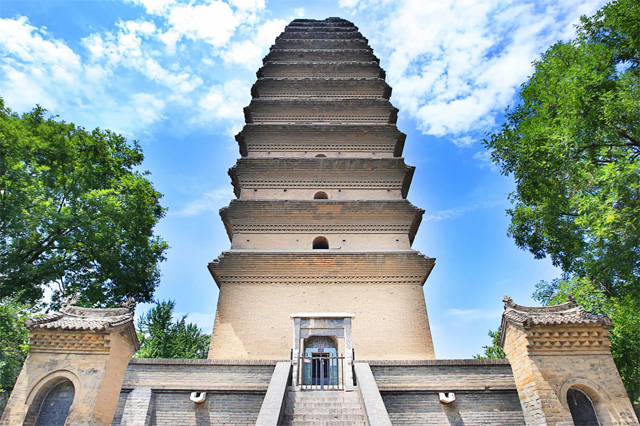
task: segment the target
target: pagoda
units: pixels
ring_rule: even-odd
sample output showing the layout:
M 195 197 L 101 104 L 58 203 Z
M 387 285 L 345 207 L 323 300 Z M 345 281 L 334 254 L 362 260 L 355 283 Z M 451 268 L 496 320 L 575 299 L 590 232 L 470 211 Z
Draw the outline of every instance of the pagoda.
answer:
M 377 360 L 434 359 L 434 353 L 422 287 L 434 265 L 434 260 L 410 248 L 424 212 L 406 200 L 414 169 L 401 158 L 405 137 L 396 127 L 398 110 L 388 101 L 392 90 L 385 81 L 385 74 L 367 41 L 352 23 L 336 17 L 321 21 L 295 19 L 276 40 L 257 73 L 258 78 L 251 91 L 253 100 L 244 110 L 246 125 L 236 137 L 242 157 L 229 172 L 237 199 L 220 212 L 232 246 L 208 266 L 220 290 L 217 312 L 209 355 L 210 359 L 284 359 L 326 351 L 341 355 L 350 363 L 354 355 L 360 359 Z
M 220 212 L 232 246 L 208 266 L 220 292 L 208 359 L 155 359 L 131 358 L 140 346 L 133 325 L 134 303 L 126 300 L 121 308 L 102 309 L 77 307 L 75 299 L 66 300 L 60 312 L 28 321 L 31 348 L 0 421 L 0 426 L 206 426 L 213 425 L 300 426 L 482 425 L 543 426 L 639 425 L 611 355 L 608 318 L 583 311 L 572 299 L 563 305 L 527 308 L 506 297 L 500 339 L 507 359 L 435 359 L 423 290 L 435 260 L 410 249 L 424 212 L 406 200 L 414 169 L 401 158 L 405 137 L 396 127 L 397 111 L 389 102 L 391 90 L 369 44 L 352 23 L 335 17 L 323 20 L 294 20 L 277 39 L 257 74 L 250 105 L 245 109 L 246 125 L 237 137 L 242 157 L 229 172 L 237 199 Z

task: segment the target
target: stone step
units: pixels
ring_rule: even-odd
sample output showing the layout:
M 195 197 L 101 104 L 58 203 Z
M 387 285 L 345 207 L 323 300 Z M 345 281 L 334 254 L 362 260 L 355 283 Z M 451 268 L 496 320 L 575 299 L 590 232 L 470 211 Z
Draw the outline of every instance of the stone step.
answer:
M 336 415 L 328 414 L 324 415 L 320 414 L 297 414 L 291 415 L 285 414 L 283 416 L 283 420 L 294 422 L 298 421 L 311 422 L 341 421 L 342 422 L 364 422 L 365 420 L 364 415 L 351 415 L 347 414 L 343 415 Z
M 300 391 L 296 392 L 292 391 L 288 393 L 281 421 L 282 425 L 302 426 L 313 425 L 340 426 L 367 425 L 366 415 L 361 404 L 359 392 L 353 391 L 349 392 L 341 391 Z
M 284 414 L 291 415 L 298 413 L 320 413 L 343 414 L 347 415 L 351 414 L 356 415 L 364 415 L 364 411 L 359 407 L 330 406 L 324 405 L 309 405 L 301 406 L 295 405 L 297 406 L 284 410 Z
M 284 426 L 368 426 L 368 423 L 364 421 L 363 422 L 341 421 L 319 421 L 321 422 L 315 421 L 293 421 L 289 422 L 282 422 L 281 425 Z

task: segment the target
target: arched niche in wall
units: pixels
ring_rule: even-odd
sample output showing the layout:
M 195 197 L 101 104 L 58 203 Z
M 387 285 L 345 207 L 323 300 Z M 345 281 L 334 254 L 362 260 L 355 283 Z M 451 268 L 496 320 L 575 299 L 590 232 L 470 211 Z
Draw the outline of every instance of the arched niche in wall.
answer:
M 327 238 L 320 236 L 316 237 L 313 241 L 312 248 L 315 249 L 329 249 L 329 243 Z
M 322 154 L 318 154 L 314 157 L 321 158 L 326 158 L 326 155 Z
M 328 199 L 328 195 L 327 193 L 322 191 L 319 191 L 314 194 L 314 199 Z
M 585 392 L 575 387 L 570 387 L 567 392 L 567 403 L 569 407 L 573 421 L 575 426 L 599 426 L 600 424 L 593 402 Z
M 24 421 L 23 426 L 64 426 L 75 396 L 75 387 L 71 380 L 64 377 L 58 377 L 51 380 L 41 387 L 32 401 Z

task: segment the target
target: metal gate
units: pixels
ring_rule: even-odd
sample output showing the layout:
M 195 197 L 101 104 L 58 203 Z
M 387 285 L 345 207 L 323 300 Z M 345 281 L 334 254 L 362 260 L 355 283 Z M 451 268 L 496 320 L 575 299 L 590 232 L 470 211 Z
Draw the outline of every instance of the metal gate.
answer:
M 344 390 L 344 356 L 331 356 L 328 354 L 315 354 L 312 356 L 303 356 L 299 358 L 298 381 L 302 390 Z

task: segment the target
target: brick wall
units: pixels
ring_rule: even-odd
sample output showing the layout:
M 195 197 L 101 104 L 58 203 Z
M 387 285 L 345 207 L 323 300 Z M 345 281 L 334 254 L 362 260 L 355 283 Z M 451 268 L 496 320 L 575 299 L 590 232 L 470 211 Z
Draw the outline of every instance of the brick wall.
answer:
M 121 426 L 123 419 L 123 414 L 132 389 L 148 387 L 153 390 L 149 406 L 151 407 L 150 426 L 172 426 L 187 425 L 191 426 L 228 425 L 253 425 L 257 418 L 263 400 L 276 364 L 276 361 L 248 361 L 210 360 L 135 359 L 129 364 L 112 426 Z M 190 400 L 190 394 L 195 391 L 207 391 L 205 403 L 197 404 Z
M 373 373 L 387 409 L 392 424 L 413 425 L 480 425 L 495 424 L 515 426 L 525 424 L 511 368 L 507 360 L 429 360 L 396 362 L 388 361 L 369 361 Z M 455 392 L 456 400 L 450 404 L 444 404 L 439 401 L 439 392 Z
M 277 284 L 222 284 L 220 293 L 214 331 L 209 357 L 219 359 L 289 359 L 292 346 L 293 322 L 289 315 L 298 312 L 346 312 L 355 314 L 353 321 L 353 344 L 357 359 L 433 359 L 434 355 L 423 293 L 421 285 L 355 284 Z M 261 311 L 259 317 L 248 313 Z
M 382 392 L 383 399 L 393 425 L 438 425 L 464 426 L 485 425 L 508 425 L 512 426 L 525 425 L 517 393 L 514 389 L 514 391 L 493 391 L 455 392 L 456 400 L 450 404 L 440 403 L 438 394 L 434 392 Z

